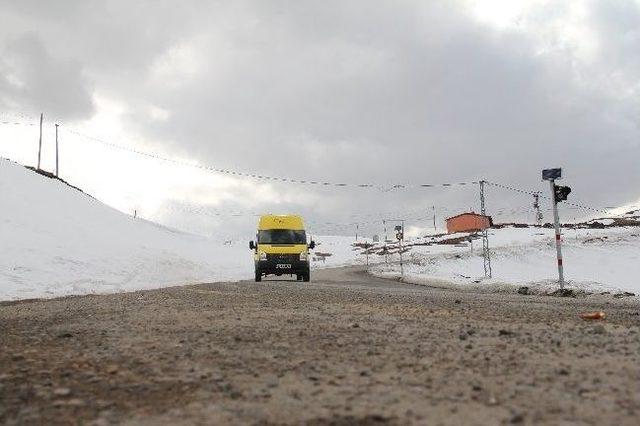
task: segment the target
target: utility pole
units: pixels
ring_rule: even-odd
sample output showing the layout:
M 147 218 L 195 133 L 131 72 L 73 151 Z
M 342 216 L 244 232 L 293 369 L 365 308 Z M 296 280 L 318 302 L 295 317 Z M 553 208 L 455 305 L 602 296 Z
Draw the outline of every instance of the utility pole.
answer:
M 358 235 L 359 225 L 360 224 L 356 223 L 355 240 L 357 243 L 358 239 Z
M 58 130 L 59 124 L 55 124 L 55 137 L 56 157 L 56 177 L 60 176 L 59 175 L 59 164 L 58 145 Z
M 437 231 L 436 226 L 436 213 L 435 206 L 432 206 L 433 212 L 433 222 L 434 232 Z
M 488 233 L 488 228 L 482 229 L 483 255 L 484 276 L 490 278 L 491 278 L 492 274 L 490 254 L 489 246 Z M 481 214 L 486 217 L 484 185 L 486 181 L 482 180 L 479 182 L 480 186 L 480 192 Z
M 42 112 L 40 116 L 39 135 L 39 144 L 38 153 L 37 170 L 40 170 L 41 160 L 42 139 L 43 116 L 43 113 Z
M 539 192 L 537 192 L 533 194 L 534 200 L 533 206 L 536 212 L 536 221 L 537 225 L 541 225 L 541 221 L 543 217 L 543 216 L 540 210 L 539 197 Z

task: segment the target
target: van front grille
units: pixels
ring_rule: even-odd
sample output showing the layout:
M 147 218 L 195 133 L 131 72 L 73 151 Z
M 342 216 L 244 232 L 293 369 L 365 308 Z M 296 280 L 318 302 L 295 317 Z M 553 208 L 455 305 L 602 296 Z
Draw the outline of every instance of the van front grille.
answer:
M 267 253 L 267 260 L 272 262 L 279 263 L 291 263 L 296 261 L 299 260 L 299 254 L 273 254 Z

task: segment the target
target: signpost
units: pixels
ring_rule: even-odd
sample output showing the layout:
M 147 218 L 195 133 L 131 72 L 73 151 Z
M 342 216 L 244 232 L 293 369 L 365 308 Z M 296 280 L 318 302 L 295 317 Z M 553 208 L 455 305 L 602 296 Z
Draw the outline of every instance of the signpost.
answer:
M 404 221 L 402 221 L 402 225 L 399 225 L 395 226 L 396 233 L 396 237 L 398 241 L 399 247 L 400 267 L 401 271 L 401 275 L 402 279 L 404 277 L 403 264 L 403 249 L 402 244 L 404 231 L 403 226 L 404 228 Z
M 402 242 L 404 238 L 404 225 L 405 219 L 383 219 L 383 224 L 385 224 L 385 241 L 387 241 L 386 236 L 386 222 L 391 222 L 400 223 L 400 225 L 395 225 L 394 229 L 396 232 L 395 236 L 398 241 L 399 253 L 400 260 L 401 276 L 404 277 L 402 250 L 403 252 Z M 386 242 L 384 247 L 386 248 Z M 385 253 L 387 253 L 386 249 Z

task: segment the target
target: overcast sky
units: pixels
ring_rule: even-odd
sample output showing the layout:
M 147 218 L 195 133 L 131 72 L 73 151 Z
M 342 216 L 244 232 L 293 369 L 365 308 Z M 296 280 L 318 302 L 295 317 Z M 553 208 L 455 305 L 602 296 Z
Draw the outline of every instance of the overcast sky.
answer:
M 284 177 L 373 184 L 458 182 L 487 179 L 527 189 L 549 191 L 540 180 L 541 168 L 561 166 L 573 200 L 598 207 L 638 202 L 640 195 L 640 4 L 637 0 L 595 1 L 264 1 L 15 1 L 0 1 L 0 111 L 3 117 L 33 122 L 40 112 L 46 113 L 46 143 L 51 143 L 53 123 L 116 144 L 213 167 Z M 339 232 L 319 223 L 377 222 L 365 232 L 378 232 L 381 212 L 408 219 L 416 226 L 429 226 L 421 221 L 436 205 L 439 219 L 464 209 L 479 209 L 477 187 L 401 190 L 325 188 L 267 182 L 217 175 L 116 150 L 64 130 L 62 135 L 61 175 L 114 207 L 195 232 L 241 234 L 255 225 L 253 216 L 215 217 L 213 213 L 300 212 L 322 232 Z M 0 155 L 31 165 L 36 161 L 36 127 L 0 126 Z M 500 219 L 532 219 L 530 197 L 489 187 L 487 208 Z M 47 147 L 44 165 L 52 167 L 52 151 Z M 579 217 L 589 212 L 567 210 L 564 216 Z

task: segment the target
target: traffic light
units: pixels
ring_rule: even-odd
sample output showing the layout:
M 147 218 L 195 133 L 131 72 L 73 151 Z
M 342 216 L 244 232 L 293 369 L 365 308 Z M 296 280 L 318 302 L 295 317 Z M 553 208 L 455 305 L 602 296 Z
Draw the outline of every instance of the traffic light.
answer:
M 555 201 L 558 202 L 567 200 L 568 195 L 571 193 L 571 188 L 567 186 L 564 186 L 554 185 Z

